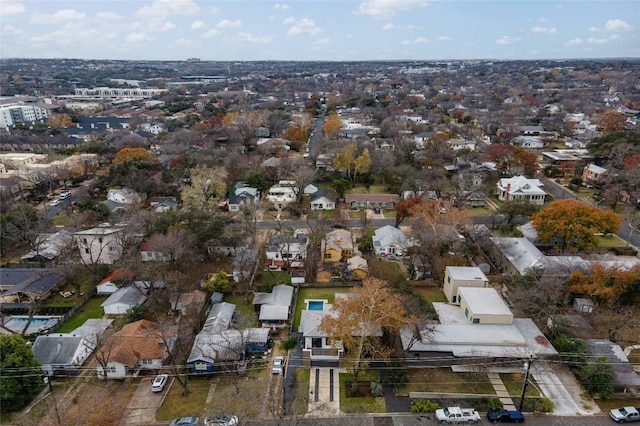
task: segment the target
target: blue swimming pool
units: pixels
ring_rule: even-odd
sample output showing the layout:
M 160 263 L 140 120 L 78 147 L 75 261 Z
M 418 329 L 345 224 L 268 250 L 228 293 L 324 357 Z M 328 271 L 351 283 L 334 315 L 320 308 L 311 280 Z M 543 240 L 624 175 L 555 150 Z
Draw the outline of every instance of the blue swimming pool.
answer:
M 45 332 L 57 324 L 62 317 L 60 316 L 34 316 L 27 330 L 26 335 L 41 332 Z M 11 316 L 7 321 L 6 319 L 4 326 L 14 332 L 21 333 L 28 320 L 28 316 Z
M 325 301 L 308 301 L 307 304 L 307 309 L 310 310 L 315 310 L 322 311 L 324 306 Z

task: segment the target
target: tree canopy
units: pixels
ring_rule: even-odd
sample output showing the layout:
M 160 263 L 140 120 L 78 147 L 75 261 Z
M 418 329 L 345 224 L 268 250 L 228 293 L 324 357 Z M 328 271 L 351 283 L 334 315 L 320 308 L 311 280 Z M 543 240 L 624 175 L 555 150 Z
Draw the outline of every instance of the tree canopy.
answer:
M 588 148 L 589 152 L 595 156 L 600 157 L 607 157 L 611 150 L 618 145 L 628 145 L 632 146 L 636 153 L 640 153 L 640 134 L 636 132 L 624 130 L 626 131 L 619 131 L 611 133 L 595 138 L 589 143 Z
M 635 294 L 640 295 L 640 265 L 635 265 L 629 269 L 625 269 L 618 266 L 607 267 L 599 263 L 596 263 L 592 265 L 587 273 L 577 270 L 573 271 L 568 280 L 569 288 L 572 292 L 580 294 L 587 294 L 599 301 L 633 303 Z
M 20 336 L 15 334 L 11 335 L 4 335 L 0 334 L 0 405 L 3 411 L 14 411 L 18 410 L 26 405 L 39 393 L 43 385 L 40 368 L 39 370 L 40 363 L 34 359 L 32 351 L 27 345 L 25 340 Z
M 333 164 L 336 169 L 344 172 L 352 184 L 354 186 L 357 175 L 365 173 L 368 171 L 371 164 L 371 158 L 368 151 L 366 149 L 358 155 L 356 144 L 352 143 L 344 146 L 338 153 L 333 160 Z
M 152 152 L 144 148 L 123 148 L 117 152 L 113 160 L 113 164 L 121 164 L 132 160 L 136 160 L 140 163 L 157 164 L 159 161 L 156 155 Z
M 545 208 L 532 216 L 532 224 L 538 235 L 538 241 L 544 244 L 551 244 L 559 246 L 563 250 L 583 250 L 597 247 L 598 241 L 595 234 L 608 234 L 618 232 L 622 223 L 622 217 L 610 210 L 602 210 L 598 208 L 573 199 L 555 200 Z
M 386 359 L 392 352 L 392 348 L 384 345 L 381 339 L 383 332 L 392 333 L 407 325 L 416 323 L 416 318 L 408 313 L 403 306 L 401 295 L 396 293 L 388 286 L 386 281 L 375 278 L 368 278 L 363 281 L 362 286 L 354 287 L 352 292 L 344 297 L 337 297 L 332 308 L 335 315 L 328 315 L 324 317 L 319 328 L 326 333 L 330 341 L 341 342 L 345 350 L 345 364 L 353 371 L 355 383 L 358 375 L 369 366 L 364 357 L 370 357 Z

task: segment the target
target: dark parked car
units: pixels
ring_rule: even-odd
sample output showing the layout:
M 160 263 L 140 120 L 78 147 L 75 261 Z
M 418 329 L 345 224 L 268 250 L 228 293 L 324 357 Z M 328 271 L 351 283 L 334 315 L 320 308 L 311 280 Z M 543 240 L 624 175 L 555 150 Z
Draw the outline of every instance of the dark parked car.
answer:
M 520 411 L 516 410 L 503 410 L 490 411 L 487 413 L 487 417 L 490 422 L 495 423 L 519 423 L 524 422 L 524 416 Z

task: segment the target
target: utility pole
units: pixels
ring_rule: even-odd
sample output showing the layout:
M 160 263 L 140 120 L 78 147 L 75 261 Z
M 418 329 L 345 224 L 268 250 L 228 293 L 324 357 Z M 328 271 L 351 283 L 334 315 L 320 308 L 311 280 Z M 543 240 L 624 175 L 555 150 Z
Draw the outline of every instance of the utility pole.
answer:
M 56 414 L 56 423 L 57 425 L 61 425 L 60 415 L 58 409 L 57 403 L 53 389 L 50 376 L 48 371 L 45 371 L 45 375 L 43 379 L 46 384 L 48 384 L 49 390 L 51 394 L 53 402 L 55 414 Z
M 534 358 L 533 353 L 530 357 L 529 361 L 525 362 L 524 367 L 525 371 L 525 375 L 523 384 L 521 397 L 520 399 L 518 411 L 522 411 L 523 404 L 525 396 L 530 371 L 533 361 Z

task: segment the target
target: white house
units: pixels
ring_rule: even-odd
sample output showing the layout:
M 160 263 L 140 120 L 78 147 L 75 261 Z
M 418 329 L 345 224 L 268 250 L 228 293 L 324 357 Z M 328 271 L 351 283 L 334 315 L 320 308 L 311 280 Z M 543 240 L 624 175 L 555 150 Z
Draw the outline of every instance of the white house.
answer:
M 123 230 L 119 228 L 96 227 L 88 230 L 80 231 L 75 233 L 76 239 L 81 257 L 84 263 L 89 264 L 97 263 L 112 264 L 122 256 L 123 250 Z
M 457 299 L 458 289 L 461 287 L 472 287 L 483 288 L 488 285 L 488 279 L 479 267 L 468 267 L 446 266 L 443 288 L 446 297 L 449 302 L 455 303 L 459 302 Z
M 68 249 L 73 242 L 73 234 L 65 230 L 61 230 L 52 234 L 39 234 L 36 240 L 36 244 L 37 248 L 22 256 L 21 259 L 29 261 L 34 260 L 36 261 L 40 260 L 51 261 L 60 255 L 63 251 Z
M 498 194 L 498 198 L 503 201 L 518 200 L 526 201 L 534 204 L 543 205 L 546 195 L 545 191 L 541 189 L 543 185 L 539 179 L 529 179 L 523 176 L 517 176 L 509 178 L 503 178 L 499 180 L 497 184 Z
M 473 151 L 476 149 L 476 142 L 472 140 L 456 139 L 449 139 L 448 143 L 451 149 L 455 151 L 460 150 L 465 148 L 470 150 Z
M 409 245 L 409 241 L 403 233 L 402 231 L 390 225 L 387 225 L 374 231 L 374 235 L 372 236 L 374 249 L 377 256 L 387 257 L 388 256 L 404 256 Z
M 290 237 L 281 235 L 275 235 L 270 237 L 266 248 L 266 258 L 267 266 L 272 268 L 291 267 L 302 267 L 307 256 L 308 243 L 308 237 L 303 231 L 296 231 L 294 235 Z
M 259 313 L 259 320 L 263 328 L 264 327 L 284 328 L 288 320 L 292 303 L 294 287 L 282 284 L 273 287 L 270 293 L 255 292 L 253 303 L 255 310 Z
M 133 271 L 125 268 L 119 268 L 100 281 L 96 287 L 96 293 L 99 295 L 110 295 L 119 289 L 122 285 L 117 284 L 122 284 L 133 279 L 134 275 Z
M 126 314 L 127 310 L 134 306 L 142 304 L 146 299 L 146 294 L 151 283 L 138 281 L 131 285 L 118 289 L 105 300 L 101 305 L 103 308 L 106 315 L 122 315 Z
M 337 198 L 336 194 L 326 189 L 320 189 L 311 195 L 310 200 L 310 210 L 334 210 L 336 207 Z
M 513 139 L 512 144 L 516 146 L 519 146 L 524 148 L 539 149 L 544 147 L 544 142 L 537 136 L 518 136 Z
M 284 186 L 276 185 L 270 188 L 266 198 L 271 203 L 273 203 L 276 208 L 280 209 L 295 201 L 297 198 L 295 188 L 288 186 Z
M 142 197 L 136 192 L 132 188 L 125 187 L 121 189 L 109 189 L 107 195 L 107 200 L 111 201 L 115 203 L 123 204 L 127 204 L 129 205 L 138 203 L 142 201 Z

